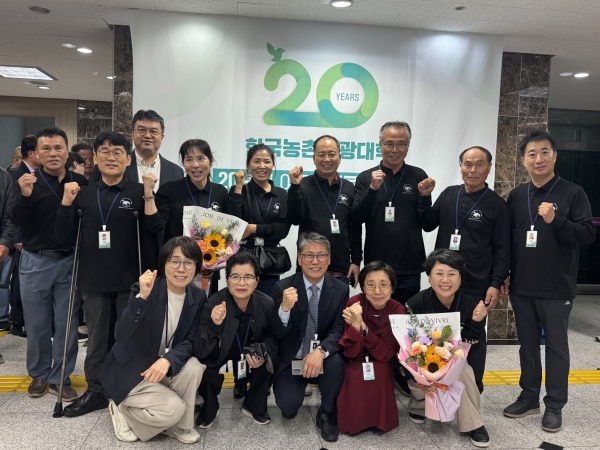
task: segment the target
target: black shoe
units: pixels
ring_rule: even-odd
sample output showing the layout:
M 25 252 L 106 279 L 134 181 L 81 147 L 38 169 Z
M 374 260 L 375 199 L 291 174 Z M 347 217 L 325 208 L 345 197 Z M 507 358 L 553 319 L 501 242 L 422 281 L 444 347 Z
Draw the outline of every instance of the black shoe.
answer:
M 489 447 L 489 436 L 485 427 L 486 426 L 482 426 L 478 428 L 469 432 L 470 442 L 477 447 L 484 448 Z
M 511 418 L 520 418 L 532 414 L 540 414 L 539 403 L 533 403 L 529 402 L 522 397 L 518 397 L 518 399 L 512 404 L 506 407 L 503 412 L 504 416 Z
M 246 384 L 234 385 L 233 395 L 234 393 L 234 398 L 239 399 L 241 399 L 245 397 L 247 390 L 247 384 L 245 383 Z
M 1 322 L 0 323 L 0 331 L 9 331 L 11 330 L 11 326 L 8 321 L 3 321 Z
M 19 337 L 26 338 L 27 336 L 27 334 L 24 327 L 18 327 L 13 325 L 11 329 L 11 334 Z
M 242 413 L 252 418 L 257 423 L 261 425 L 269 424 L 270 422 L 270 417 L 267 413 L 263 414 L 259 414 L 252 411 L 243 402 L 242 407 Z
M 197 416 L 196 421 L 196 425 L 198 428 L 205 429 L 209 428 L 213 425 L 216 418 L 219 414 L 218 410 L 217 413 L 214 419 L 210 422 L 205 421 L 201 416 L 202 415 L 201 413 Z
M 108 396 L 103 392 L 97 392 L 87 389 L 83 394 L 64 409 L 64 415 L 68 417 L 76 417 L 85 415 L 93 411 L 104 409 L 108 407 L 109 401 Z
M 546 407 L 545 412 L 543 416 L 542 423 L 542 430 L 549 432 L 559 432 L 562 428 L 562 411 L 559 409 Z
M 296 410 L 296 412 L 291 414 L 287 414 L 282 411 L 282 417 L 288 420 L 292 420 L 293 419 L 297 416 L 298 412 Z
M 426 417 L 409 412 L 409 417 L 412 422 L 418 424 L 424 424 L 425 422 Z
M 330 442 L 334 442 L 338 440 L 339 433 L 338 428 L 332 416 L 326 412 L 321 408 L 318 409 L 316 423 L 317 427 L 321 429 L 321 437 L 326 441 Z

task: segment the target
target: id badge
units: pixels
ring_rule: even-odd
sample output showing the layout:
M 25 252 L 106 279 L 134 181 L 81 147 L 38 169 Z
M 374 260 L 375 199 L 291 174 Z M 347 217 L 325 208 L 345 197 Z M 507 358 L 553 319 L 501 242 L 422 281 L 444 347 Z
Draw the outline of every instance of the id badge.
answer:
M 366 362 L 362 364 L 363 370 L 363 379 L 366 381 L 370 381 L 375 380 L 374 367 L 372 362 L 369 362 L 368 358 L 367 356 L 366 361 Z
M 242 353 L 241 358 L 241 359 L 237 364 L 238 371 L 237 376 L 238 379 L 246 378 L 247 374 L 247 362 Z
M 315 340 L 317 339 L 310 341 L 310 352 L 315 351 L 320 344 L 320 340 Z
M 254 242 L 255 246 L 264 246 L 264 238 L 262 237 L 255 236 L 254 238 Z
M 331 229 L 331 233 L 334 234 L 340 234 L 340 232 L 339 221 L 336 219 L 330 219 Z
M 452 250 L 458 251 L 460 249 L 461 235 L 457 234 L 452 234 L 450 240 L 449 249 Z
M 387 207 L 385 207 L 385 222 L 394 222 L 395 220 L 395 207 L 389 206 Z
M 532 231 L 527 231 L 526 236 L 526 247 L 530 248 L 534 248 L 537 247 L 537 231 L 530 230 Z
M 99 244 L 99 249 L 110 249 L 111 247 L 111 241 L 110 232 L 108 231 L 100 231 L 102 232 L 98 232 Z

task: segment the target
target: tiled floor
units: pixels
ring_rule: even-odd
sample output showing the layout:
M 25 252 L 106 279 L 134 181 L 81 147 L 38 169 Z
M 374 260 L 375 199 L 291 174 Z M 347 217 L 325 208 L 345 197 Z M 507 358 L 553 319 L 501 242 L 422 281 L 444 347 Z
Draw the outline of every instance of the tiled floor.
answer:
M 212 428 L 199 431 L 203 439 L 193 448 L 218 449 L 339 449 L 474 449 L 467 437 L 459 434 L 456 423 L 445 424 L 429 421 L 424 425 L 416 425 L 409 421 L 406 410 L 407 398 L 396 396 L 401 426 L 382 437 L 367 431 L 356 436 L 341 435 L 337 443 L 329 443 L 322 440 L 314 422 L 319 400 L 317 389 L 306 401 L 296 419 L 289 421 L 282 419 L 272 395 L 269 399 L 269 411 L 272 421 L 269 425 L 259 426 L 241 413 L 241 401 L 233 399 L 232 390 L 224 390 L 221 396 L 221 411 Z M 40 399 L 32 399 L 21 393 L 0 394 L 0 449 L 112 449 L 176 449 L 191 448 L 170 438 L 159 436 L 149 442 L 128 444 L 116 440 L 107 411 L 98 412 L 76 419 L 53 419 L 52 412 L 57 397 L 47 395 Z M 519 392 L 518 386 L 488 386 L 482 396 L 481 409 L 491 440 L 490 448 L 503 449 L 537 449 L 544 441 L 569 449 L 600 449 L 600 385 L 571 385 L 570 399 L 563 411 L 564 430 L 555 434 L 546 433 L 540 429 L 541 414 L 520 419 L 507 419 L 502 414 L 502 409 L 516 398 Z M 570 324 L 571 369 L 600 369 L 600 343 L 594 341 L 594 337 L 600 334 L 600 297 L 584 296 L 576 298 Z M 13 375 L 25 375 L 25 340 L 8 335 L 0 339 L 0 351 L 6 362 L 0 366 L 0 376 Z M 490 346 L 488 350 L 487 370 L 519 370 L 518 346 Z M 75 374 L 83 374 L 84 347 L 80 351 Z

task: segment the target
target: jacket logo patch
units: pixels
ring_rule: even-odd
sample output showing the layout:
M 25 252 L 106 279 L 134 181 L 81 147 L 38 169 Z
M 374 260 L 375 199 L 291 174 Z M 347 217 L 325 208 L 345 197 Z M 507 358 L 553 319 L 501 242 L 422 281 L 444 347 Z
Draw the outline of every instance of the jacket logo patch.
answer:
M 407 184 L 405 184 L 402 189 L 402 193 L 405 194 L 413 194 L 413 188 L 411 185 Z
M 347 195 L 345 194 L 341 194 L 340 197 L 340 203 L 344 204 L 349 206 L 349 199 Z
M 218 202 L 212 202 L 210 208 L 215 211 L 220 211 L 220 206 Z
M 123 198 L 120 200 L 120 204 L 119 208 L 122 209 L 132 209 L 132 205 L 133 203 L 131 199 L 127 198 Z
M 479 221 L 479 222 L 482 220 L 483 216 L 482 212 L 479 210 L 473 210 L 470 216 L 470 220 Z
M 281 203 L 276 203 L 273 208 L 274 212 L 278 213 L 279 212 L 280 204 Z

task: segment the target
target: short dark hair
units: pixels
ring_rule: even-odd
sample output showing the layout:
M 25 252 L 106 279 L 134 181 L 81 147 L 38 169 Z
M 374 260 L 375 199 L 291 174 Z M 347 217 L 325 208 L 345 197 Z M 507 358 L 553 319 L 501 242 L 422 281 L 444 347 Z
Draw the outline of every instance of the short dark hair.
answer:
M 439 248 L 429 254 L 423 265 L 428 276 L 429 276 L 433 268 L 436 263 L 447 265 L 460 272 L 461 277 L 464 276 L 465 270 L 465 263 L 461 255 L 457 251 Z
M 320 244 L 324 246 L 329 254 L 331 253 L 331 245 L 329 240 L 325 236 L 315 232 L 303 232 L 298 235 L 297 244 L 297 253 L 300 254 L 304 249 L 307 244 Z
M 412 132 L 410 127 L 408 123 L 403 121 L 390 121 L 383 124 L 380 129 L 379 133 L 379 137 L 380 143 L 383 139 L 384 132 L 388 129 L 403 129 L 407 132 L 408 136 L 409 143 L 412 137 Z
M 238 265 L 242 265 L 249 264 L 253 267 L 254 275 L 258 278 L 261 271 L 260 267 L 259 262 L 255 255 L 251 253 L 243 251 L 239 251 L 233 255 L 227 260 L 226 265 L 226 277 L 228 278 L 234 266 Z
M 249 149 L 247 153 L 246 166 L 247 167 L 248 167 L 252 159 L 258 151 L 266 151 L 270 156 L 273 163 L 273 166 L 275 166 L 275 155 L 273 151 L 268 145 L 262 144 L 256 144 Z
M 523 157 L 525 153 L 525 149 L 529 143 L 533 142 L 537 142 L 545 140 L 549 141 L 552 149 L 555 153 L 557 150 L 557 145 L 555 140 L 547 131 L 536 130 L 529 133 L 522 139 L 519 145 L 520 155 Z
M 212 151 L 209 144 L 205 141 L 201 139 L 189 139 L 184 142 L 181 146 L 179 151 L 181 162 L 183 163 L 186 156 L 192 152 L 194 148 L 198 149 L 203 155 L 207 157 L 212 165 L 214 162 Z M 210 180 L 210 173 L 209 178 Z
M 134 129 L 137 122 L 143 120 L 149 120 L 153 122 L 160 122 L 162 134 L 165 130 L 164 120 L 156 111 L 152 110 L 138 110 L 133 117 L 132 122 L 132 130 Z
M 164 276 L 165 272 L 165 267 L 177 247 L 180 247 L 183 254 L 188 258 L 196 262 L 196 268 L 195 272 L 197 275 L 200 271 L 202 266 L 202 253 L 198 245 L 194 240 L 187 236 L 177 236 L 172 238 L 163 245 L 158 254 L 157 261 L 159 273 Z
M 103 132 L 98 135 L 95 140 L 93 146 L 93 150 L 96 154 L 100 146 L 104 145 L 107 140 L 111 146 L 123 146 L 127 153 L 129 153 L 131 149 L 131 144 L 128 138 L 124 134 L 117 132 Z
M 90 144 L 86 142 L 81 141 L 74 144 L 71 148 L 71 152 L 79 153 L 80 150 L 92 150 L 93 152 L 93 146 Z
M 330 135 L 323 135 L 319 137 L 313 142 L 313 149 L 316 153 L 316 148 L 318 143 L 322 140 L 326 139 L 330 139 L 334 141 L 336 144 L 338 151 L 340 151 L 340 144 L 338 139 Z
M 75 162 L 80 165 L 85 165 L 85 161 L 83 157 L 77 153 L 70 150 L 67 161 L 65 165 L 67 169 L 71 169 L 73 165 Z
M 21 153 L 22 157 L 25 161 L 29 156 L 29 152 L 32 151 L 36 151 L 37 138 L 33 135 L 29 134 L 24 137 L 21 142 Z
M 367 276 L 371 273 L 377 271 L 382 271 L 386 273 L 390 281 L 392 294 L 395 290 L 397 285 L 397 277 L 392 267 L 386 263 L 381 261 L 373 261 L 366 265 L 362 269 L 359 274 L 358 281 L 362 291 L 365 292 L 364 286 Z
M 59 136 L 63 138 L 67 147 L 68 147 L 68 138 L 65 132 L 61 129 L 57 127 L 47 127 L 37 132 L 36 136 L 36 147 L 40 137 L 50 137 Z
M 492 163 L 492 157 L 493 159 L 491 152 L 485 148 L 480 146 L 472 146 L 462 151 L 460 155 L 459 156 L 459 164 L 462 164 L 463 157 L 466 152 L 470 150 L 475 149 L 482 151 L 485 155 L 487 159 L 488 163 Z

